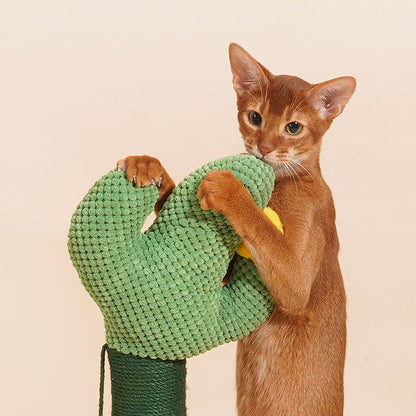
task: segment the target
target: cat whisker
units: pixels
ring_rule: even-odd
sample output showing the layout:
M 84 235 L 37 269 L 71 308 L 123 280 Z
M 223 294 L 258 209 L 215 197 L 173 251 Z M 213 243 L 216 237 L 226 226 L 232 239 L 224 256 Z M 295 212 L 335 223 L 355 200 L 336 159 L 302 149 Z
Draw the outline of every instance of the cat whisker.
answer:
M 294 164 L 293 166 L 290 159 L 286 161 L 287 166 L 288 166 L 297 178 L 300 179 L 300 178 L 294 167 Z
M 301 168 L 311 177 L 314 182 L 315 180 L 315 179 L 309 170 L 303 166 L 300 162 L 295 159 L 291 158 L 289 158 L 290 162 L 294 163 Z
M 301 183 L 301 180 L 300 182 L 299 177 L 296 172 L 291 166 L 290 163 L 287 162 L 287 166 L 290 171 L 292 172 L 293 180 L 295 182 L 296 192 L 298 192 L 298 186 L 297 184 L 298 182 Z M 296 180 L 297 177 L 298 180 Z M 295 177 L 296 174 L 296 178 Z
M 288 168 L 292 173 L 296 186 L 296 190 L 297 188 L 297 182 L 298 182 L 303 185 L 301 180 L 298 174 L 292 165 L 291 165 L 290 161 L 287 161 L 286 163 Z M 296 179 L 297 177 L 297 181 Z
M 285 162 L 287 161 L 283 161 L 281 162 L 284 169 L 289 176 L 291 180 L 295 183 L 296 191 L 297 193 L 298 191 L 297 183 L 296 179 L 293 175 L 290 169 L 289 170 L 289 165 Z

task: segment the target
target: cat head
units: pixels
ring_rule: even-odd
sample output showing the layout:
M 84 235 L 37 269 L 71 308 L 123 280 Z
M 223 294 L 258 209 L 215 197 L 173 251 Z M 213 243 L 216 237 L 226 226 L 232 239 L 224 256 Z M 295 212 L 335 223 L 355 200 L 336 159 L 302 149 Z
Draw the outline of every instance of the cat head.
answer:
M 230 61 L 233 78 L 233 85 L 237 95 L 238 117 L 240 129 L 246 149 L 250 153 L 263 160 L 274 168 L 277 177 L 296 175 L 302 176 L 312 169 L 319 167 L 319 155 L 322 136 L 329 128 L 334 118 L 341 114 L 355 90 L 356 82 L 353 77 L 342 77 L 317 84 L 311 84 L 297 77 L 284 75 L 275 76 L 237 44 L 233 43 L 229 46 Z

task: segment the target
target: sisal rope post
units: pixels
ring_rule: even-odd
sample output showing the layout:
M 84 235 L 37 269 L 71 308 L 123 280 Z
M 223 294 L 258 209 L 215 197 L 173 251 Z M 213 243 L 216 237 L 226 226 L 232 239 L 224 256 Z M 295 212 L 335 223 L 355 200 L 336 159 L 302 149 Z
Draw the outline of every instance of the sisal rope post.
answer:
M 101 352 L 101 366 L 99 412 L 99 416 L 103 416 L 104 402 L 104 380 L 105 354 L 108 354 L 111 376 L 112 416 L 159 416 L 163 415 L 176 416 L 186 416 L 186 360 L 167 360 L 143 358 L 130 354 L 121 353 L 105 344 Z

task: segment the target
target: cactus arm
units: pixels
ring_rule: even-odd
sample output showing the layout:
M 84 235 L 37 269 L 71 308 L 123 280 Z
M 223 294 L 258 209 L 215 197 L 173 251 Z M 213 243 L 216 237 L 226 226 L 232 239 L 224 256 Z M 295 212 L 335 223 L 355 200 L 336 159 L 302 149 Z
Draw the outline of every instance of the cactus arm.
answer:
M 108 278 L 112 273 L 117 274 L 124 262 L 129 261 L 135 257 L 132 253 L 139 248 L 142 237 L 141 229 L 146 219 L 153 209 L 158 196 L 157 187 L 152 185 L 144 188 L 136 188 L 126 180 L 124 172 L 111 171 L 95 183 L 86 196 L 78 206 L 72 218 L 69 233 L 68 246 L 72 262 L 79 273 L 81 279 L 95 300 L 100 294 L 95 295 L 93 282 L 88 282 L 98 271 L 103 278 Z

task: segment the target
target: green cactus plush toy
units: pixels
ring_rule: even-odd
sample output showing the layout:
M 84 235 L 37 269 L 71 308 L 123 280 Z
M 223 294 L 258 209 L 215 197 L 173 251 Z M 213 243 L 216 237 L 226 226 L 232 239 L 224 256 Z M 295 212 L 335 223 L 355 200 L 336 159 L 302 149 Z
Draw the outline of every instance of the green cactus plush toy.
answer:
M 112 377 L 113 416 L 136 415 L 185 415 L 185 359 L 200 354 L 221 344 L 243 338 L 268 318 L 274 303 L 264 287 L 252 260 L 237 256 L 229 282 L 223 287 L 222 280 L 241 240 L 221 213 L 201 209 L 197 194 L 199 184 L 210 171 L 216 169 L 228 169 L 240 180 L 260 207 L 264 208 L 269 200 L 274 183 L 274 174 L 271 167 L 252 156 L 239 154 L 211 162 L 191 174 L 174 189 L 152 226 L 144 234 L 140 231 L 147 217 L 153 209 L 158 196 L 156 185 L 136 189 L 126 178 L 124 172 L 112 171 L 100 179 L 91 189 L 77 208 L 71 223 L 68 246 L 71 258 L 83 284 L 102 312 L 104 318 Z M 164 389 L 145 386 L 143 371 L 151 384 L 156 382 L 156 368 L 162 371 L 159 375 Z M 168 377 L 174 377 L 175 382 L 167 383 Z M 183 385 L 171 398 L 172 391 Z M 123 364 L 130 368 L 122 371 Z

